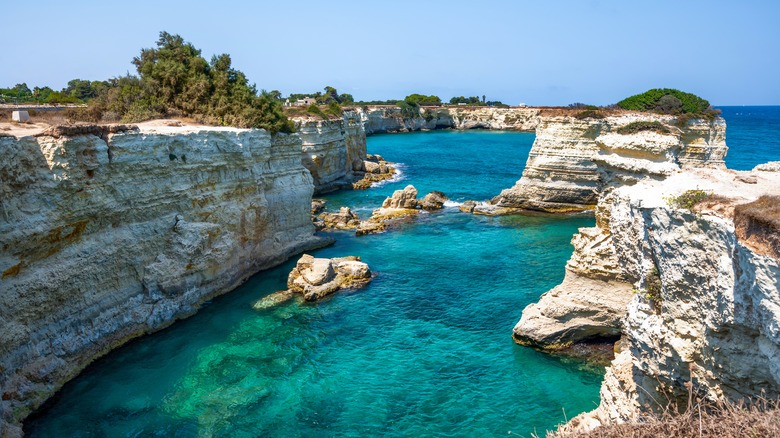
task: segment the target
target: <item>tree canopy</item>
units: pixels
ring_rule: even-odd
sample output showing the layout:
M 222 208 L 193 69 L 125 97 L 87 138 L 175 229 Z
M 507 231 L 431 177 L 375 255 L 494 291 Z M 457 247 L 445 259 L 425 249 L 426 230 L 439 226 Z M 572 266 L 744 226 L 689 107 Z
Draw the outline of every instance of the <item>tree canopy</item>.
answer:
M 657 113 L 677 115 L 684 114 L 703 115 L 707 115 L 713 112 L 711 105 L 707 100 L 693 94 L 674 89 L 663 88 L 661 89 L 652 89 L 640 94 L 634 95 L 620 101 L 616 104 L 621 108 L 629 110 L 657 112 Z
M 178 35 L 172 35 L 163 31 L 160 35 L 155 48 L 142 49 L 140 55 L 132 59 L 139 75 L 119 77 L 107 81 L 107 85 L 90 104 L 90 112 L 103 115 L 107 118 L 131 122 L 169 116 L 187 116 L 206 123 L 249 128 L 263 128 L 273 132 L 294 132 L 294 125 L 283 113 L 280 101 L 272 93 L 258 92 L 254 84 L 249 83 L 244 73 L 233 68 L 230 56 L 226 54 L 214 55 L 209 62 L 204 59 L 198 49 Z M 76 91 L 80 85 L 76 83 L 72 86 Z

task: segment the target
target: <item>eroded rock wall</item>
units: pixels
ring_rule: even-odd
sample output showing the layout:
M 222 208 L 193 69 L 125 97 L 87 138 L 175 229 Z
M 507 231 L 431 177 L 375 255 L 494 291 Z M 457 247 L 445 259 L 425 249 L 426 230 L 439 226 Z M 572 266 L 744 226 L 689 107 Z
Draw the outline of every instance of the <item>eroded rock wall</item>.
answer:
M 18 434 L 18 422 L 93 359 L 133 337 L 159 329 L 194 312 L 203 301 L 234 288 L 251 275 L 322 243 L 314 234 L 309 212 L 313 187 L 311 174 L 301 165 L 301 141 L 297 135 L 269 135 L 266 131 L 212 128 L 143 127 L 139 130 L 104 135 L 48 136 L 0 139 L 0 299 L 0 389 L 0 436 Z
M 511 188 L 504 190 L 490 202 L 494 209 L 506 212 L 525 209 L 558 212 L 570 212 L 594 209 L 601 193 L 607 188 L 623 184 L 632 184 L 646 177 L 662 179 L 681 169 L 701 167 L 726 168 L 723 159 L 727 150 L 725 142 L 725 122 L 719 118 L 713 121 L 695 120 L 680 128 L 675 125 L 676 118 L 669 116 L 636 113 L 616 115 L 599 118 L 580 118 L 570 115 L 540 116 L 536 133 L 536 137 L 520 180 Z M 664 132 L 649 130 L 625 134 L 618 132 L 620 128 L 639 121 L 656 122 L 663 126 Z
M 481 129 L 525 131 L 530 132 L 536 129 L 540 110 L 536 108 L 453 107 L 426 107 L 421 109 L 418 117 L 404 117 L 399 107 L 365 107 L 357 109 L 364 122 L 365 130 L 368 135 L 382 133 L 442 129 Z
M 632 279 L 636 291 L 626 307 L 622 323 L 623 338 L 618 344 L 618 354 L 608 369 L 601 391 L 601 403 L 598 409 L 575 418 L 567 428 L 586 430 L 605 423 L 635 421 L 648 410 L 662 410 L 672 401 L 685 408 L 689 396 L 736 401 L 751 397 L 765 396 L 771 399 L 780 396 L 780 261 L 771 255 L 757 252 L 739 239 L 732 216 L 734 205 L 750 202 L 762 195 L 780 192 L 780 173 L 701 170 L 677 173 L 662 182 L 649 180 L 616 189 L 604 211 L 608 211 L 609 228 L 615 256 L 623 278 Z M 720 196 L 697 207 L 692 211 L 669 204 L 670 197 L 692 189 L 705 189 Z
M 366 158 L 366 133 L 363 122 L 359 114 L 353 111 L 345 111 L 341 119 L 325 120 L 299 119 L 297 123 L 297 130 L 302 142 L 302 161 L 313 177 L 315 193 L 319 194 L 343 188 L 350 187 L 355 178 L 354 172 L 363 170 L 363 163 Z

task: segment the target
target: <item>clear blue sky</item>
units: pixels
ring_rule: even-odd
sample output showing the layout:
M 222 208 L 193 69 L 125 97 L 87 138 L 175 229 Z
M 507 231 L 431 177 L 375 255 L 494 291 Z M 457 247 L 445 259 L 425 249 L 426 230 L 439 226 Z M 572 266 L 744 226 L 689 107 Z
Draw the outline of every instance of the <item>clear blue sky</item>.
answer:
M 361 100 L 401 98 L 411 93 L 436 94 L 446 100 L 455 95 L 482 95 L 511 104 L 564 105 L 574 102 L 608 104 L 653 87 L 672 87 L 699 94 L 716 105 L 780 104 L 780 0 L 649 1 L 607 0 L 357 1 L 168 1 L 30 1 L 4 0 L 1 25 L 4 42 L 0 55 L 0 87 L 25 82 L 31 87 L 47 85 L 59 90 L 72 78 L 97 80 L 135 72 L 130 60 L 144 47 L 153 47 L 161 30 L 180 35 L 200 49 L 207 59 L 218 53 L 230 53 L 235 68 L 243 71 L 259 88 L 280 90 L 284 93 L 318 91 L 328 84 Z

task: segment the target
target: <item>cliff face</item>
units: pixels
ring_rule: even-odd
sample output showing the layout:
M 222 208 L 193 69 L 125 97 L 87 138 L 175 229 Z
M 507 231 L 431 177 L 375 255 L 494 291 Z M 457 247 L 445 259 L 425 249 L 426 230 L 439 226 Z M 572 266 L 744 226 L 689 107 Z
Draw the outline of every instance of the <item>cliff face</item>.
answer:
M 322 244 L 314 235 L 309 213 L 313 185 L 310 174 L 301 164 L 300 139 L 295 135 L 278 135 L 272 138 L 266 131 L 212 128 L 195 129 L 148 125 L 125 132 L 62 136 L 55 132 L 37 137 L 0 138 L 0 246 L 0 318 L 3 322 L 0 332 L 0 435 L 19 433 L 18 422 L 93 359 L 133 337 L 159 329 L 195 311 L 202 301 L 231 290 L 255 272 L 279 263 L 294 254 Z
M 300 119 L 297 123 L 297 130 L 302 142 L 302 163 L 310 172 L 314 180 L 315 194 L 323 193 L 351 186 L 356 176 L 353 172 L 363 170 L 363 162 L 366 158 L 366 132 L 364 128 L 363 121 L 358 113 L 347 110 L 339 120 L 322 120 Z
M 621 184 L 631 184 L 647 176 L 663 178 L 681 169 L 697 167 L 725 168 L 723 158 L 727 150 L 725 142 L 725 123 L 721 118 L 713 121 L 693 121 L 681 129 L 674 125 L 674 117 L 649 114 L 626 114 L 597 118 L 579 119 L 570 115 L 540 116 L 535 140 L 521 178 L 514 187 L 505 190 L 491 201 L 494 210 L 507 211 L 527 209 L 560 212 L 588 210 L 594 208 L 601 193 L 608 187 Z M 646 131 L 624 134 L 617 132 L 620 128 L 638 121 L 660 122 L 666 132 Z
M 540 109 L 534 108 L 455 107 L 422 108 L 418 117 L 405 118 L 398 107 L 369 107 L 356 110 L 364 122 L 365 130 L 368 135 L 380 133 L 443 129 L 482 129 L 532 131 L 536 129 Z
M 663 182 L 648 181 L 615 190 L 609 214 L 610 232 L 623 275 L 635 279 L 636 293 L 627 306 L 620 351 L 607 372 L 601 392 L 601 404 L 597 410 L 574 419 L 572 426 L 587 429 L 604 423 L 636 420 L 644 410 L 662 408 L 670 400 L 686 405 L 690 391 L 696 396 L 734 401 L 748 397 L 766 396 L 771 399 L 780 396 L 780 267 L 777 257 L 744 241 L 735 227 L 733 216 L 734 205 L 752 201 L 760 195 L 780 193 L 780 173 L 754 172 L 749 177 L 732 171 L 699 171 L 674 176 Z M 694 212 L 669 206 L 666 197 L 695 188 L 705 188 L 722 197 L 700 204 Z

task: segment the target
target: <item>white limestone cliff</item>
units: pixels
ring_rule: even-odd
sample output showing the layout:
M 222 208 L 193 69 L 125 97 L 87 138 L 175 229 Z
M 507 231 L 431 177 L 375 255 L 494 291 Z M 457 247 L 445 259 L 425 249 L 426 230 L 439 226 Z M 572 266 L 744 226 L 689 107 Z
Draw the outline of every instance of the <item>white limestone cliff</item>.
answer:
M 364 122 L 365 130 L 368 135 L 391 132 L 400 132 L 442 129 L 456 129 L 460 130 L 475 129 L 510 130 L 531 132 L 536 129 L 540 112 L 539 108 L 454 107 L 425 107 L 420 109 L 419 116 L 413 117 L 404 117 L 399 107 L 393 106 L 369 106 L 355 109 Z
M 610 231 L 623 276 L 637 278 L 635 285 L 638 291 L 627 306 L 619 352 L 607 372 L 601 391 L 601 404 L 595 411 L 578 416 L 567 426 L 568 430 L 588 430 L 605 423 L 635 421 L 648 410 L 662 409 L 671 401 L 686 406 L 689 394 L 711 400 L 726 399 L 732 401 L 762 396 L 772 399 L 780 396 L 780 261 L 777 254 L 750 240 L 745 224 L 735 225 L 734 206 L 753 201 L 761 195 L 780 193 L 780 173 L 754 171 L 755 182 L 745 182 L 744 172 L 709 170 L 678 173 L 661 182 L 649 180 L 616 189 L 610 209 Z M 719 196 L 697 206 L 694 211 L 670 206 L 668 198 L 692 189 L 705 189 Z M 769 230 L 770 238 L 778 232 Z
M 120 132 L 99 128 L 48 131 L 37 137 L 0 137 L 0 245 L 0 389 L 0 436 L 20 434 L 19 423 L 24 417 L 91 361 L 131 338 L 163 328 L 175 320 L 192 314 L 204 300 L 231 290 L 258 271 L 276 265 L 296 253 L 322 245 L 322 240 L 315 237 L 309 211 L 313 189 L 312 177 L 301 163 L 301 141 L 297 135 L 271 135 L 264 130 L 168 126 L 156 122 Z
M 624 113 L 593 118 L 582 118 L 566 113 L 559 115 L 541 115 L 536 132 L 536 137 L 520 180 L 513 187 L 503 191 L 482 208 L 483 213 L 505 213 L 526 210 L 541 210 L 553 212 L 575 212 L 594 208 L 600 195 L 606 188 L 622 184 L 632 184 L 646 177 L 663 178 L 681 169 L 700 167 L 725 168 L 723 158 L 727 150 L 725 142 L 725 122 L 719 118 L 712 121 L 693 120 L 681 128 L 675 126 L 675 117 L 644 113 Z M 663 126 L 666 132 L 643 131 L 626 134 L 618 133 L 620 128 L 639 121 L 656 122 Z
M 349 187 L 359 177 L 356 173 L 364 170 L 364 160 L 366 160 L 366 132 L 360 115 L 353 111 L 345 111 L 341 119 L 327 120 L 297 119 L 297 131 L 302 141 L 302 163 L 310 172 L 314 180 L 315 193 L 318 194 Z

